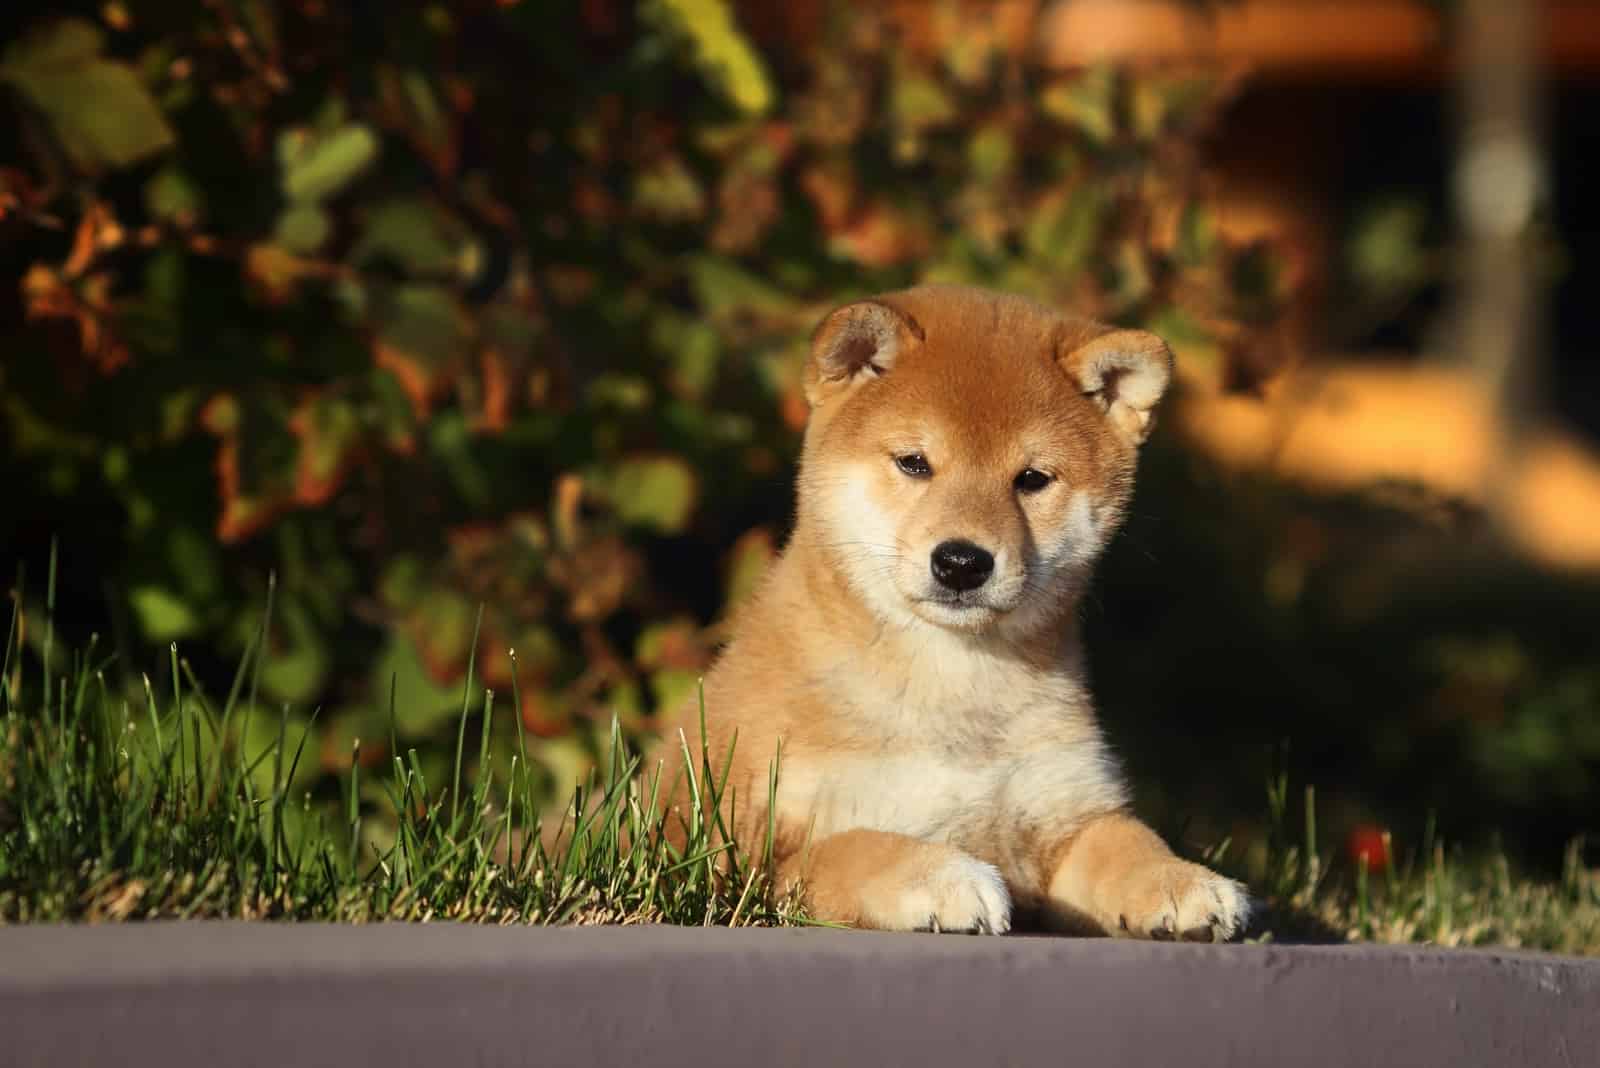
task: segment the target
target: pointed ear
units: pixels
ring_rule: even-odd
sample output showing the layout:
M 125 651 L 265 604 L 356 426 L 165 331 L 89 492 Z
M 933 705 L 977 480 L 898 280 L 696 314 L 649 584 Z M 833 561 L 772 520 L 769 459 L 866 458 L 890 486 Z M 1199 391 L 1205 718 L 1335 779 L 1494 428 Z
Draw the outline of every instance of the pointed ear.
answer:
M 846 305 L 830 313 L 814 331 L 805 376 L 805 395 L 814 408 L 833 393 L 864 377 L 885 375 L 907 350 L 921 343 L 924 337 L 923 329 L 908 315 L 884 302 L 869 299 Z
M 1153 410 L 1170 382 L 1173 360 L 1169 346 L 1156 335 L 1141 330 L 1117 329 L 1069 347 L 1064 346 L 1058 358 L 1063 368 L 1131 442 L 1141 445 L 1153 427 Z

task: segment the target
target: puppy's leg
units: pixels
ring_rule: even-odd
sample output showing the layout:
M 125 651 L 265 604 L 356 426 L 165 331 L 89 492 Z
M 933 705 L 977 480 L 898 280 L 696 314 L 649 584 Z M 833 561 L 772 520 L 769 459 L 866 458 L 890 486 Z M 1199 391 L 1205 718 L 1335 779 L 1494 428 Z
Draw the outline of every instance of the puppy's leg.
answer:
M 897 834 L 867 830 L 854 830 L 824 837 L 778 865 L 778 882 L 781 889 L 800 879 L 806 906 L 814 918 L 878 929 L 1003 933 L 1010 927 L 1011 899 L 998 869 L 952 847 Z
M 1048 890 L 1050 912 L 1068 924 L 1086 918 L 1108 933 L 1126 937 L 1201 941 L 1226 940 L 1240 931 L 1248 921 L 1249 901 L 1244 886 L 1198 865 L 1179 859 L 1153 831 L 1133 817 L 1120 813 L 1099 817 L 1077 831 L 1060 852 Z

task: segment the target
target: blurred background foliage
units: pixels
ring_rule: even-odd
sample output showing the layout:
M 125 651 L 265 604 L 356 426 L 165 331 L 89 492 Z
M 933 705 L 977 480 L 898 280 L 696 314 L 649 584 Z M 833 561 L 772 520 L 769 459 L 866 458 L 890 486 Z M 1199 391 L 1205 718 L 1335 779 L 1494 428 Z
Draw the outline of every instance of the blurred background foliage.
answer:
M 1217 225 L 1201 149 L 1239 79 L 1207 67 L 1047 67 L 1034 51 L 1038 5 L 927 4 L 915 31 L 862 5 L 828 5 L 797 43 L 777 15 L 710 0 L 455 0 L 421 3 L 112 0 L 3 15 L 0 224 L 6 350 L 0 364 L 4 543 L 33 570 L 18 588 L 38 619 L 45 545 L 61 538 L 60 626 L 80 639 L 109 622 L 119 658 L 106 675 L 128 687 L 175 642 L 197 676 L 220 688 L 254 632 L 277 574 L 262 701 L 304 722 L 317 707 L 320 764 L 303 769 L 304 786 L 330 797 L 356 737 L 365 763 L 387 760 L 389 732 L 438 770 L 451 750 L 480 606 L 479 679 L 505 708 L 515 690 L 553 794 L 569 790 L 617 717 L 633 733 L 692 690 L 721 636 L 719 625 L 781 544 L 803 407 L 797 381 L 809 328 L 838 301 L 924 279 L 976 281 L 1166 335 L 1179 350 L 1187 387 L 1251 393 L 1289 358 L 1285 321 L 1296 275 L 1270 241 L 1229 239 Z M 1594 598 L 1507 556 L 1455 509 L 1397 488 L 1332 497 L 1221 471 L 1168 432 L 1151 450 L 1135 514 L 1086 610 L 1105 716 L 1153 808 L 1170 821 L 1204 809 L 1212 833 L 1261 808 L 1263 778 L 1287 741 L 1296 773 L 1316 778 L 1336 818 L 1421 820 L 1425 805 L 1459 815 L 1458 835 L 1506 826 L 1539 847 L 1582 828 L 1600 756 Z M 1431 277 L 1425 217 L 1398 201 L 1375 206 L 1353 229 L 1351 269 L 1385 301 L 1403 300 Z M 499 716 L 495 744 L 514 745 L 514 724 Z

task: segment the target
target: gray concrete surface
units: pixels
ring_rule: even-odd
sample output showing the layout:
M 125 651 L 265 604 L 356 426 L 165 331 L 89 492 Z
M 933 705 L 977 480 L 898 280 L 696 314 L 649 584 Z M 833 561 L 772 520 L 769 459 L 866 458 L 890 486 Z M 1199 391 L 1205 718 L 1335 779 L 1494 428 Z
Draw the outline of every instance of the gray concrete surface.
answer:
M 1600 1065 L 1600 963 L 1534 954 L 1336 946 L 1216 946 L 1011 937 L 657 928 L 515 929 L 444 925 L 351 927 L 220 923 L 166 923 L 121 926 L 0 928 L 0 1065 L 612 1065 L 1085 1065 Z

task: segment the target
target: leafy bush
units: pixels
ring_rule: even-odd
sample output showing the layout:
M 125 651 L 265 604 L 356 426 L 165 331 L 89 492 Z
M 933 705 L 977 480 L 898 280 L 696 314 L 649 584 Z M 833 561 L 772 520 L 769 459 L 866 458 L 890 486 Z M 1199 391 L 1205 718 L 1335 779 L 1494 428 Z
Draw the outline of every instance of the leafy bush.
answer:
M 486 684 L 504 696 L 518 683 L 521 716 L 555 785 L 569 785 L 614 715 L 631 732 L 691 689 L 719 635 L 714 623 L 753 583 L 775 547 L 804 406 L 797 381 L 809 327 L 837 301 L 921 279 L 968 280 L 1020 291 L 1116 322 L 1151 324 L 1179 344 L 1188 372 L 1236 384 L 1269 353 L 1282 285 L 1269 248 L 1233 248 L 1217 234 L 1198 185 L 1195 144 L 1230 85 L 1202 71 L 1047 70 L 1030 50 L 1034 25 L 932 4 L 899 21 L 840 8 L 802 33 L 766 25 L 759 45 L 724 0 L 366 4 L 115 1 L 23 24 L 3 52 L 11 158 L 27 163 L 0 171 L 2 246 L 16 273 L 13 342 L 0 370 L 12 462 L 28 475 L 19 503 L 95 549 L 140 639 L 184 643 L 199 665 L 242 655 L 260 618 L 269 570 L 279 579 L 260 691 L 271 707 L 325 705 L 318 751 L 329 774 L 344 768 L 353 735 L 381 762 L 392 707 L 401 746 L 448 752 L 480 605 Z

